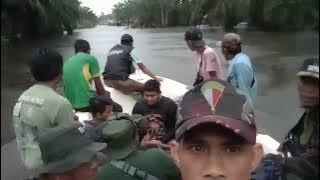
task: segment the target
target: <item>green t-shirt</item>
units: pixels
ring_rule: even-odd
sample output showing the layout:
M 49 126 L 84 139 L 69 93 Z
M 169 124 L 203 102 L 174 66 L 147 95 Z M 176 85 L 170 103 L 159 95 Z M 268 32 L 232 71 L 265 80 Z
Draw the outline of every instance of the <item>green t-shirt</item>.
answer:
M 74 121 L 74 115 L 73 110 L 71 105 L 66 98 L 62 97 L 51 88 L 44 85 L 36 84 L 28 89 L 21 95 L 16 104 L 14 108 L 13 115 L 13 125 L 15 132 L 19 152 L 22 160 L 25 166 L 29 169 L 35 169 L 42 166 L 41 152 L 38 143 L 37 136 L 38 138 L 38 133 L 49 128 L 57 127 L 62 124 L 67 123 Z
M 93 78 L 100 76 L 100 70 L 98 62 L 95 57 L 85 53 L 77 53 L 65 62 L 63 69 L 63 78 L 64 93 L 65 97 L 69 100 L 74 108 L 83 108 L 89 106 L 89 102 L 90 98 L 96 95 L 96 93 L 93 89 L 91 85 Z
M 162 180 L 179 180 L 179 172 L 172 158 L 167 153 L 162 150 L 158 149 L 150 149 L 145 151 L 136 151 L 129 156 L 123 160 L 131 165 L 150 174 L 151 175 L 156 177 Z M 139 178 L 133 177 L 125 173 L 119 169 L 107 163 L 99 169 L 97 176 L 97 180 L 139 180 Z

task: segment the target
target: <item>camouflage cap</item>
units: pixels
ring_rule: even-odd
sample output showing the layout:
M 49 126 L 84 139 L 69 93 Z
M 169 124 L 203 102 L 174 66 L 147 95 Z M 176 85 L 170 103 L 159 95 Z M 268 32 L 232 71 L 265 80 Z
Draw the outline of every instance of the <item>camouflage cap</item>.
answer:
M 39 135 L 39 146 L 41 151 L 41 155 L 44 165 L 35 171 L 40 174 L 47 173 L 60 173 L 68 171 L 75 168 L 81 164 L 90 161 L 94 157 L 96 153 L 100 151 L 107 146 L 105 143 L 95 143 L 87 136 L 81 131 L 81 124 L 77 123 L 73 123 L 71 124 L 65 124 L 55 128 L 49 128 L 43 131 Z
M 297 74 L 297 76 L 302 77 L 310 77 L 314 78 L 319 79 L 319 59 L 309 59 L 305 60 L 300 70 Z
M 128 120 L 124 119 L 126 120 L 112 120 L 107 122 L 103 128 L 102 133 L 103 137 L 108 144 L 106 151 L 107 156 L 117 160 L 122 159 L 126 157 L 133 152 L 136 148 L 136 126 L 133 121 Z
M 254 118 L 254 114 L 252 104 L 250 100 L 238 90 L 228 83 L 220 80 L 210 80 L 202 83 L 192 89 L 185 94 L 179 106 L 178 115 L 178 120 L 176 126 L 176 138 L 180 140 L 184 133 L 201 124 L 214 123 L 214 124 L 223 126 L 244 138 L 248 142 L 253 144 L 256 143 L 256 126 Z

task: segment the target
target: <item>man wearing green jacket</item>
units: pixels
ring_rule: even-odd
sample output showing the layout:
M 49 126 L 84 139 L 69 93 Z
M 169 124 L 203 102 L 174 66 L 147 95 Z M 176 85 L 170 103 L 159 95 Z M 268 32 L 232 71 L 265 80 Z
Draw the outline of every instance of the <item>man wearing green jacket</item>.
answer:
M 97 176 L 97 180 L 140 180 L 175 180 L 179 179 L 179 173 L 177 168 L 172 158 L 166 152 L 162 150 L 157 148 L 153 149 L 149 149 L 144 151 L 137 148 L 138 141 L 137 130 L 135 123 L 128 120 L 110 120 L 107 124 L 102 131 L 103 136 L 106 141 L 108 145 L 105 152 L 108 158 L 109 157 L 111 161 L 108 162 L 100 168 Z

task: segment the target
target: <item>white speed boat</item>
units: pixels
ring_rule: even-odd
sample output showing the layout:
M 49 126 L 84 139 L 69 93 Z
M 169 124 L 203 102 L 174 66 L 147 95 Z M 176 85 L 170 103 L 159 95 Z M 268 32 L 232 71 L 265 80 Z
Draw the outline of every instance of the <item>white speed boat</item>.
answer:
M 189 87 L 186 85 L 168 78 L 160 77 L 162 79 L 161 86 L 162 95 L 166 97 L 170 98 L 176 101 L 176 102 L 180 100 L 183 95 L 188 91 Z M 126 113 L 131 114 L 132 110 L 134 106 L 137 101 L 137 95 L 126 95 L 115 89 L 105 86 L 105 89 L 109 91 L 113 100 L 123 106 L 123 112 Z M 277 149 L 279 147 L 280 143 L 268 135 L 264 134 L 257 134 L 257 143 L 259 143 L 263 146 L 264 154 L 278 154 Z M 130 78 L 138 81 L 144 83 L 152 78 L 143 73 L 139 71 L 136 73 L 130 76 Z M 78 120 L 83 123 L 83 121 L 92 119 L 92 114 L 85 112 L 77 112 Z

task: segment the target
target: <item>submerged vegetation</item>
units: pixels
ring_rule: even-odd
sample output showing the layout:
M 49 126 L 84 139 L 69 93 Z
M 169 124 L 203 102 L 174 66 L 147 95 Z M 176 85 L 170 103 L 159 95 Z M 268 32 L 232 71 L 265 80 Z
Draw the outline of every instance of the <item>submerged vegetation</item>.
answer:
M 79 0 L 1 0 L 1 45 L 3 46 L 8 40 L 19 39 L 26 37 L 33 37 L 46 36 L 54 34 L 62 34 L 66 31 L 68 34 L 72 34 L 74 29 L 78 27 L 90 27 L 95 26 L 97 19 L 96 15 L 87 7 L 82 7 Z
M 241 22 L 248 22 L 249 27 L 270 31 L 296 31 L 310 29 L 319 30 L 319 0 L 124 0 L 115 5 L 113 9 L 112 15 L 105 15 L 99 19 L 90 8 L 81 6 L 80 0 L 1 0 L 1 47 L 6 46 L 11 40 L 33 37 L 48 36 L 54 34 L 62 34 L 65 32 L 72 35 L 74 28 L 87 28 L 94 27 L 98 22 L 104 21 L 108 24 L 123 25 L 127 25 L 133 27 L 162 27 L 199 25 L 204 24 L 214 26 L 222 26 L 226 29 L 231 29 Z M 112 21 L 110 21 L 110 16 L 112 16 Z
M 319 29 L 319 0 L 123 0 L 123 1 L 115 5 L 113 9 L 113 15 L 116 21 L 123 24 L 141 27 L 163 27 L 172 26 L 195 25 L 203 24 L 216 25 L 221 25 L 226 29 L 230 29 L 241 22 L 249 22 L 250 26 L 267 30 L 279 31 L 282 30 L 290 30 Z

